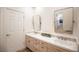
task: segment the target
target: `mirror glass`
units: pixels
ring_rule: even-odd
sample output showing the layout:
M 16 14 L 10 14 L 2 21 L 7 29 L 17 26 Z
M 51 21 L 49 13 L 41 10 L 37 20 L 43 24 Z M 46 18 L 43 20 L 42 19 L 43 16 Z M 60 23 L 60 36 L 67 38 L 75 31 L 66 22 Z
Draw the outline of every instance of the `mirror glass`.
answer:
M 33 18 L 33 26 L 34 32 L 42 31 L 41 30 L 41 17 L 38 15 L 34 15 Z
M 55 18 L 55 23 L 54 21 L 55 25 L 55 32 L 60 33 L 65 33 L 72 34 L 73 30 L 73 18 L 74 20 L 73 15 L 73 8 L 64 8 L 66 9 L 55 10 L 55 16 L 54 14 Z

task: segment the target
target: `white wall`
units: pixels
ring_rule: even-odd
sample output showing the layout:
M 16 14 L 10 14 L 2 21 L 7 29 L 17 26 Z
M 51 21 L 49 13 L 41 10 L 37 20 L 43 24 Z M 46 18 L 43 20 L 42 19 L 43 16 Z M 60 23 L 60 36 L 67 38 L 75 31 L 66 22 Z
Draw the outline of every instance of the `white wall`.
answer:
M 33 30 L 32 22 L 33 18 L 32 20 L 33 16 L 32 18 L 33 14 L 33 11 L 31 7 L 26 7 L 28 8 L 25 8 L 24 14 L 25 12 L 24 24 L 24 29 L 25 33 L 30 32 Z
M 42 24 L 41 25 L 41 31 L 46 32 L 53 33 L 54 31 L 54 9 L 47 7 L 49 8 L 46 7 L 44 8 L 42 8 L 41 12 L 39 14 L 41 17 Z
M 15 10 L 20 12 L 24 12 L 25 8 L 23 7 L 6 7 L 13 10 Z
M 33 8 L 29 7 L 30 8 L 25 8 L 25 14 L 24 27 L 25 33 L 30 32 L 34 29 L 33 28 L 32 22 L 33 18 L 32 19 L 33 15 L 40 15 L 41 17 L 41 23 L 42 21 L 41 27 L 41 31 L 46 32 L 53 33 L 54 31 L 54 9 L 52 8 L 47 7 L 43 8 L 37 8 L 35 11 Z
M 73 35 L 78 37 L 78 45 L 79 43 L 79 8 L 74 8 L 74 16 L 75 14 L 74 18 L 74 22 L 75 20 L 73 31 Z

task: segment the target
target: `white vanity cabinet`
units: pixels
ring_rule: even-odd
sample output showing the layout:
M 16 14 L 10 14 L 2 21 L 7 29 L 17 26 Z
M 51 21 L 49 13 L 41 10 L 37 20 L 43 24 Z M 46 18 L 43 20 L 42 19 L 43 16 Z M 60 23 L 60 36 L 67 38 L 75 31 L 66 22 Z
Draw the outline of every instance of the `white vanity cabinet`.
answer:
M 72 50 L 67 50 L 69 49 L 62 48 L 58 46 L 56 46 L 50 43 L 40 40 L 30 36 L 26 35 L 26 40 L 25 38 L 26 46 L 27 47 L 33 51 L 36 52 L 67 52 Z

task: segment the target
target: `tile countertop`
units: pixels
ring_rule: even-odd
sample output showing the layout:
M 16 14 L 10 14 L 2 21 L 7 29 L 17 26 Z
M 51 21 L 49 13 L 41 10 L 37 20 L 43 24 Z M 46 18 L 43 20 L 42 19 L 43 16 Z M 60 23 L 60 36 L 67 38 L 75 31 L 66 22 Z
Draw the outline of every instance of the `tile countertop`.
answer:
M 78 46 L 76 42 L 65 40 L 67 41 L 61 40 L 60 40 L 56 37 L 51 37 L 51 38 L 43 36 L 39 34 L 31 33 L 26 33 L 27 36 L 30 36 L 36 38 L 36 39 L 44 41 L 52 44 L 63 48 L 68 49 L 72 51 L 78 51 Z

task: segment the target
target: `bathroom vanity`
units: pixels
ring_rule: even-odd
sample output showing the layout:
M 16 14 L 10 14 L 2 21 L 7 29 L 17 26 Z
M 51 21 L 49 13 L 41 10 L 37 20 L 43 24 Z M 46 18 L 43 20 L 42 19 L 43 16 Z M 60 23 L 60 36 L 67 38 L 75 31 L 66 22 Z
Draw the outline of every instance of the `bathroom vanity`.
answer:
M 40 52 L 38 51 L 43 52 L 41 51 L 45 52 L 43 51 L 50 52 L 48 51 L 57 52 L 63 52 L 74 51 L 78 51 L 79 47 L 78 49 L 78 41 L 76 40 L 79 40 L 75 37 L 74 36 L 74 31 L 73 33 L 74 28 L 73 30 L 74 26 L 74 22 L 75 24 L 74 19 L 75 16 L 74 15 L 75 10 L 74 12 L 74 8 L 71 7 L 65 8 L 54 10 L 54 21 L 55 22 L 51 23 L 55 25 L 51 27 L 54 29 L 54 32 L 51 31 L 52 30 L 44 30 L 45 29 L 49 29 L 47 28 L 52 29 L 48 27 L 47 26 L 51 26 L 49 24 L 45 23 L 46 26 L 44 28 L 43 24 L 44 22 L 43 23 L 41 19 L 43 18 L 39 15 L 34 15 L 33 20 L 33 32 L 35 33 L 26 33 L 26 40 L 25 38 L 26 42 L 25 40 L 26 44 L 26 48 L 27 47 L 33 51 L 37 51 Z M 51 32 L 50 31 L 52 32 L 50 33 L 54 33 L 52 34 L 47 34 L 49 33 Z M 42 33 L 45 32 L 46 32 L 46 33 Z M 53 20 L 52 18 L 51 20 Z M 41 28 L 43 27 L 43 29 Z M 40 33 L 37 33 L 38 32 Z
M 68 52 L 75 51 L 73 52 L 78 51 L 78 48 L 75 38 L 71 40 L 71 38 L 65 38 L 58 36 L 60 37 L 53 35 L 51 35 L 51 37 L 42 36 L 41 34 L 35 33 L 27 33 L 26 36 L 25 40 L 26 46 L 27 47 L 33 51 L 36 52 Z

